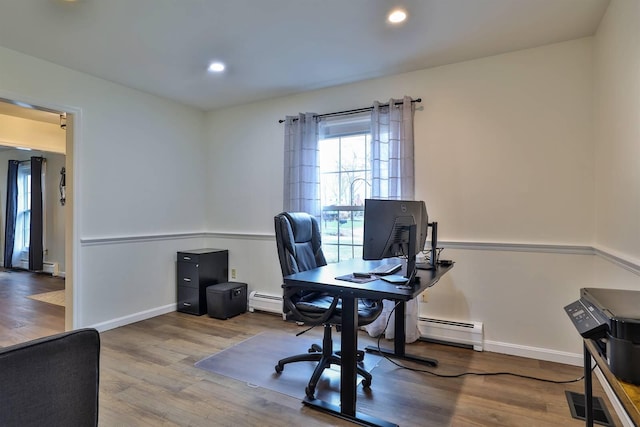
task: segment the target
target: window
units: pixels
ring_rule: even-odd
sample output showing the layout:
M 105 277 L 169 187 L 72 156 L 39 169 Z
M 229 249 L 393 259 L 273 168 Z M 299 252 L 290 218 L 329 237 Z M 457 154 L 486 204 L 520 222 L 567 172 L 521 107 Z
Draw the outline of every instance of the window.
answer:
M 371 195 L 371 153 L 370 114 L 328 120 L 322 123 L 319 142 L 320 168 L 320 192 L 322 215 L 320 227 L 321 228 L 323 252 L 328 262 L 336 262 L 348 259 L 362 257 L 364 200 Z
M 25 162 L 18 165 L 18 173 L 17 180 L 18 188 L 17 209 L 14 254 L 22 257 L 21 252 L 28 252 L 30 237 L 31 199 L 31 168 L 29 163 Z
M 320 226 L 323 237 L 323 251 L 328 261 L 333 262 L 361 256 L 364 219 L 364 200 L 371 197 L 389 199 L 414 199 L 414 182 L 413 101 L 406 95 L 402 101 L 390 99 L 389 104 L 374 103 L 373 107 L 323 115 L 308 113 L 285 117 L 284 172 L 284 210 L 292 212 L 301 211 L 308 212 L 320 219 Z

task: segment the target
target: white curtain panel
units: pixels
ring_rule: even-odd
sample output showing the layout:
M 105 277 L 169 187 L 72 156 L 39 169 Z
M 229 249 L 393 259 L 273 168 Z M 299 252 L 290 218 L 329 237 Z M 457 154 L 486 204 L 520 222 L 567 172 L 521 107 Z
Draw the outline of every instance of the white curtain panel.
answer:
M 371 116 L 372 126 L 372 198 L 414 200 L 414 143 L 413 120 L 415 109 L 410 97 L 406 96 L 401 100 L 391 98 L 386 106 L 377 101 L 374 102 Z
M 315 113 L 302 113 L 297 116 L 286 116 L 285 121 L 284 179 L 284 212 L 306 212 L 316 217 L 320 217 L 320 182 L 318 136 L 318 121 Z
M 387 106 L 375 100 L 371 114 L 372 128 L 372 197 L 382 199 L 413 200 L 415 196 L 414 153 L 414 142 L 413 121 L 415 109 L 410 97 L 406 96 L 402 100 L 390 99 Z M 382 314 L 372 323 L 363 328 L 372 336 L 377 336 L 384 332 L 385 339 L 394 339 L 394 319 L 392 312 L 395 302 L 384 299 Z M 417 299 L 413 298 L 406 303 L 405 319 L 406 337 L 405 341 L 409 343 L 416 341 L 420 336 L 417 324 L 418 323 L 419 309 Z

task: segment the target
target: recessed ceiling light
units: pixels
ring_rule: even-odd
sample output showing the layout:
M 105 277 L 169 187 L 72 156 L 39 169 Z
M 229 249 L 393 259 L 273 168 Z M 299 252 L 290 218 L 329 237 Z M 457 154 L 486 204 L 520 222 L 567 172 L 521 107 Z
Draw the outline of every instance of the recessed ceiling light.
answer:
M 224 63 L 220 62 L 211 62 L 208 67 L 208 71 L 210 72 L 214 72 L 218 73 L 224 71 L 225 67 Z
M 395 24 L 400 23 L 406 20 L 407 16 L 407 15 L 405 11 L 400 9 L 396 9 L 391 12 L 388 16 L 388 21 Z

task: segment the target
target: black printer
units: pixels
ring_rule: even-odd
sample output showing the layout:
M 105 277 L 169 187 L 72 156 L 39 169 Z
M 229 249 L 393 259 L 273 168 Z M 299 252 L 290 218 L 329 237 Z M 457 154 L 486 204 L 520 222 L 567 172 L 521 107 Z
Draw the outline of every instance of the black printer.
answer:
M 580 300 L 566 306 L 565 310 L 583 338 L 590 338 L 598 341 L 611 371 L 618 379 L 634 384 L 640 385 L 640 291 L 597 288 L 582 288 L 580 294 Z

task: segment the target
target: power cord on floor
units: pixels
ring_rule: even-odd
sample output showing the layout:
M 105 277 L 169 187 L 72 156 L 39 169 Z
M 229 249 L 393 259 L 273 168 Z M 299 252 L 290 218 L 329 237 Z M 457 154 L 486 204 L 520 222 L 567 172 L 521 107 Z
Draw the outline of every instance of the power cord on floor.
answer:
M 313 325 L 300 332 L 296 333 L 295 337 L 296 336 L 297 337 L 311 330 L 317 326 L 318 325 Z M 302 326 L 305 324 L 303 323 L 299 325 Z
M 378 337 L 377 344 L 378 353 L 394 365 L 411 371 L 424 373 L 441 378 L 458 378 L 466 376 L 510 376 L 556 384 L 565 384 L 578 382 L 584 380 L 584 375 L 578 378 L 567 380 L 553 380 L 509 372 L 464 372 L 456 374 L 440 374 L 427 369 L 422 369 L 410 367 L 397 362 L 393 360 L 388 356 L 382 353 L 380 345 L 381 339 L 384 335 L 388 327 L 390 320 L 396 309 L 401 302 L 397 302 L 391 311 L 388 318 L 383 331 Z

